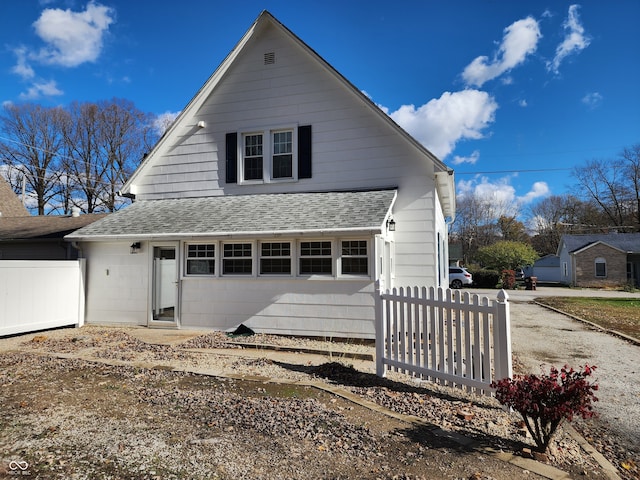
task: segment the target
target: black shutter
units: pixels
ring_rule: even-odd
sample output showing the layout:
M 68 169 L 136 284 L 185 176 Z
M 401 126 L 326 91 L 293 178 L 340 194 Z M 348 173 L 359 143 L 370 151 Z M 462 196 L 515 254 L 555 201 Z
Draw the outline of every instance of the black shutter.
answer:
M 312 178 L 312 156 L 311 133 L 311 125 L 298 127 L 298 178 Z
M 227 133 L 226 136 L 226 183 L 237 183 L 237 132 Z

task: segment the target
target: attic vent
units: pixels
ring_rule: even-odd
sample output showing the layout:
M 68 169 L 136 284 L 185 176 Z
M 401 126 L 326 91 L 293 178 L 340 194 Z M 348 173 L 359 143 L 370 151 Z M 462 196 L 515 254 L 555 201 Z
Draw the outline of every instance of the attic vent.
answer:
M 268 52 L 264 54 L 264 65 L 276 64 L 275 63 L 275 53 L 273 52 Z

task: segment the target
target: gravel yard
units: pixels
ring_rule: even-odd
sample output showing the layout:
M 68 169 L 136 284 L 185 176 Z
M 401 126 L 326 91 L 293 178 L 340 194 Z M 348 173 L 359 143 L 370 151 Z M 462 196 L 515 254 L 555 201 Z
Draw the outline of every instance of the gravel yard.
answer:
M 464 392 L 426 384 L 396 373 L 383 380 L 373 374 L 373 363 L 347 358 L 374 352 L 370 345 L 344 344 L 258 335 L 229 343 L 225 334 L 209 333 L 169 344 L 149 344 L 138 339 L 147 329 L 82 327 L 0 339 L 0 430 L 0 474 L 14 479 L 13 473 L 27 465 L 31 478 L 157 478 L 282 479 L 352 478 L 393 479 L 444 478 L 481 479 L 546 478 L 535 468 L 544 464 L 528 459 L 522 468 L 502 460 L 483 447 L 507 456 L 533 444 L 522 435 L 517 415 L 505 413 L 493 399 L 467 396 Z M 554 446 L 549 465 L 582 478 L 607 478 L 605 471 L 583 450 L 572 436 L 563 431 Z M 237 346 L 241 342 L 335 351 L 332 357 L 284 353 Z M 411 422 L 395 413 L 420 417 L 420 421 Z M 338 388 L 341 396 L 327 392 Z

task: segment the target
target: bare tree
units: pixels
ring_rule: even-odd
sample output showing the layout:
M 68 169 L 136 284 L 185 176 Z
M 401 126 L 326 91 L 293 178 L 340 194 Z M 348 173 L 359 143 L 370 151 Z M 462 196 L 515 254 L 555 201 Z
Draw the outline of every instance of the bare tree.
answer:
M 65 170 L 70 178 L 71 187 L 75 194 L 71 200 L 73 204 L 89 214 L 97 210 L 100 206 L 100 198 L 103 187 L 102 179 L 105 168 L 100 160 L 100 155 L 98 141 L 100 116 L 97 104 L 73 102 L 68 110 L 68 115 L 63 130 L 66 148 L 68 153 L 64 161 Z
M 592 202 L 603 212 L 607 219 L 609 226 L 623 231 L 640 229 L 640 144 L 626 149 L 616 158 L 610 159 L 590 160 L 582 166 L 574 168 L 573 175 L 577 182 L 577 190 L 585 200 Z
M 633 220 L 637 231 L 640 231 L 640 143 L 627 148 L 625 148 L 621 154 L 621 157 L 624 163 L 627 180 L 629 183 L 629 189 L 631 197 L 630 201 L 633 205 L 635 212 Z
M 27 187 L 35 193 L 37 210 L 39 215 L 44 215 L 49 207 L 49 202 L 58 194 L 58 181 L 60 177 L 60 164 L 59 157 L 62 150 L 63 140 L 61 133 L 61 126 L 64 116 L 64 110 L 59 107 L 50 108 L 28 103 L 17 105 L 12 104 L 4 107 L 3 114 L 0 118 L 0 130 L 5 138 L 0 144 L 0 157 L 9 167 L 13 174 L 13 181 L 15 182 L 15 173 L 20 172 L 26 180 Z
M 120 99 L 114 99 L 98 103 L 100 114 L 99 126 L 100 132 L 99 141 L 101 157 L 101 162 L 104 167 L 102 178 L 104 183 L 101 199 L 104 206 L 108 211 L 114 211 L 122 205 L 122 201 L 118 199 L 117 193 L 126 180 L 133 172 L 156 138 L 152 125 L 151 117 L 137 109 L 132 102 Z

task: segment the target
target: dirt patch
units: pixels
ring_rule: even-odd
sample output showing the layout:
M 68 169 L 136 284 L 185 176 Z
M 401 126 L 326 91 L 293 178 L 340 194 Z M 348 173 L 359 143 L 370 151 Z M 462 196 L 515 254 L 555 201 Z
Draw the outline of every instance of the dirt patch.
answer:
M 481 447 L 488 446 L 506 453 L 518 452 L 531 441 L 520 436 L 517 416 L 503 411 L 494 400 L 468 396 L 461 391 L 415 383 L 415 379 L 397 375 L 387 380 L 336 362 L 312 364 L 304 356 L 294 357 L 298 362 L 245 357 L 235 348 L 232 356 L 193 352 L 176 345 L 150 345 L 127 334 L 125 329 L 87 329 L 56 332 L 7 341 L 0 356 L 0 432 L 0 477 L 12 478 L 26 464 L 32 478 L 124 478 L 139 479 L 172 478 L 329 479 L 350 478 L 377 479 L 460 478 L 488 479 L 541 478 L 538 474 L 500 460 Z M 552 453 L 552 464 L 574 476 L 593 479 L 607 478 L 602 469 L 565 434 L 560 435 Z M 328 389 L 338 387 L 362 400 L 355 403 L 310 386 L 269 383 L 266 379 L 324 382 Z M 173 367 L 206 371 L 223 371 L 230 375 L 253 377 L 252 381 L 173 371 Z M 187 346 L 222 348 L 221 337 L 211 334 L 190 342 Z M 415 416 L 422 422 L 406 422 L 382 411 Z M 367 403 L 380 406 L 380 411 L 361 406 Z M 52 353 L 72 357 L 58 359 Z

